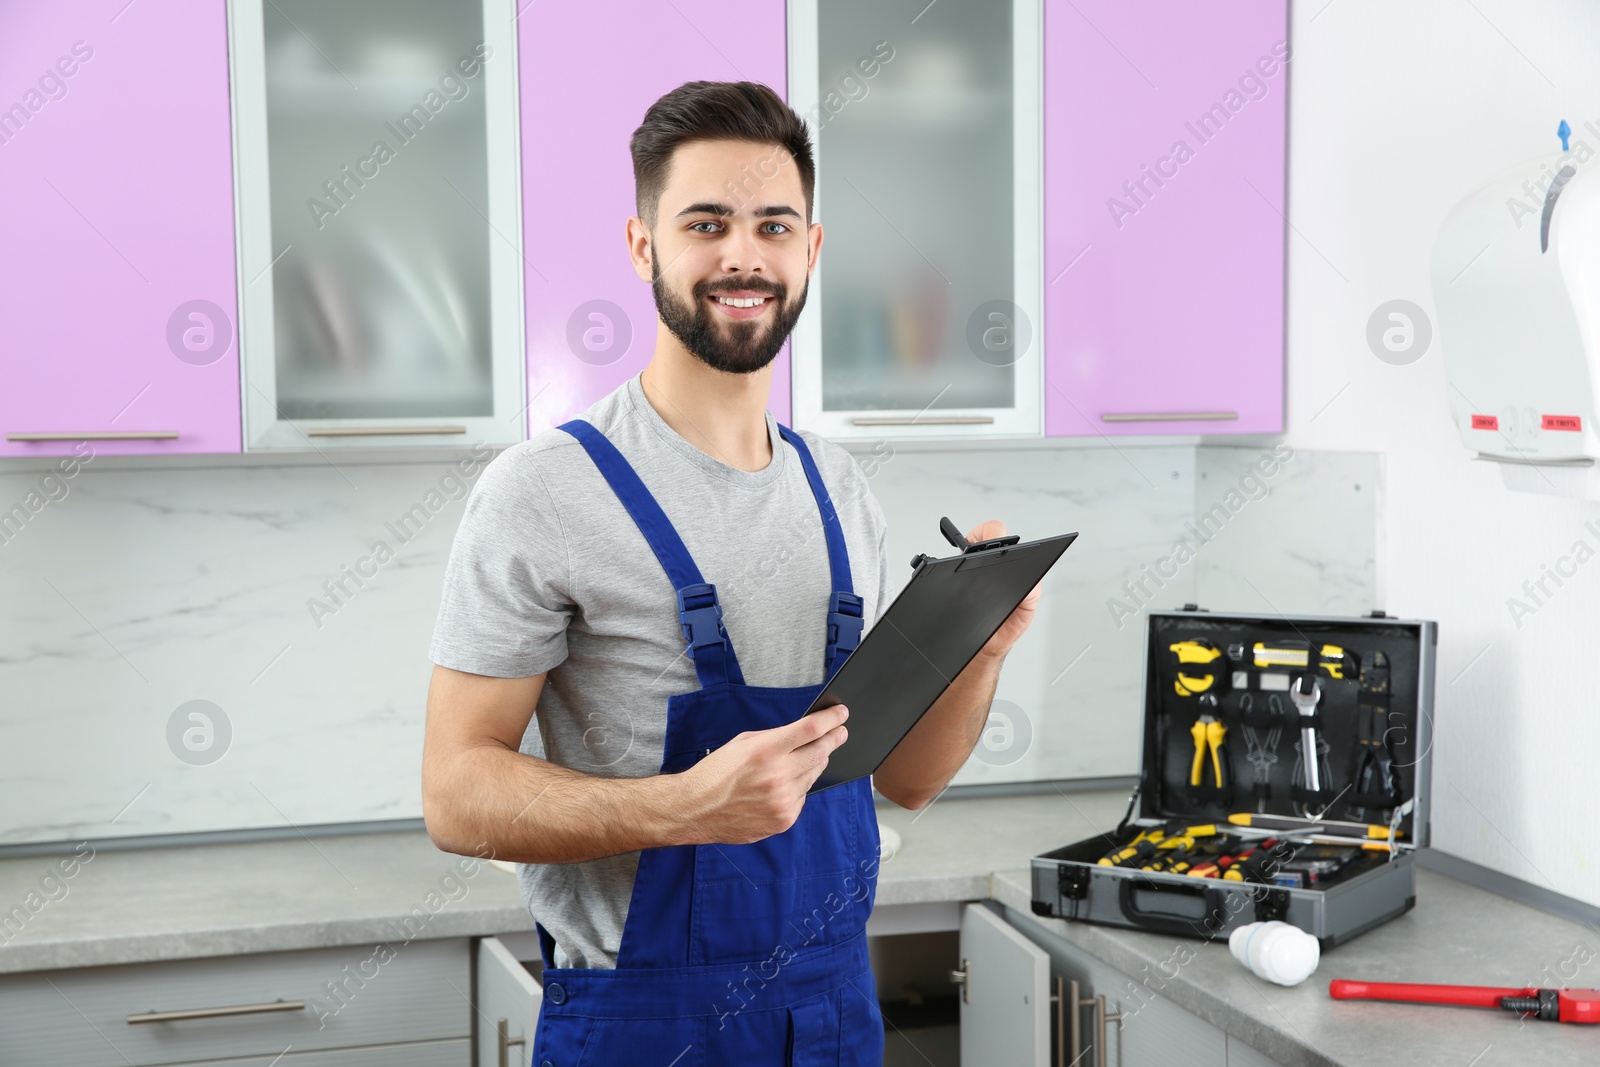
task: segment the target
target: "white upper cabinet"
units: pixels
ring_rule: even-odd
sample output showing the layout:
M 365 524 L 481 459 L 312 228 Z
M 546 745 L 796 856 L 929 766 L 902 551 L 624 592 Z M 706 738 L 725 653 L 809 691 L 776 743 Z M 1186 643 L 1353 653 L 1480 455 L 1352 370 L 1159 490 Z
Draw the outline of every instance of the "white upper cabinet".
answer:
M 816 216 L 826 236 L 805 312 L 793 335 L 793 416 L 795 424 L 837 439 L 895 436 L 1038 435 L 1042 432 L 1040 307 L 1041 241 L 1041 12 L 1038 0 L 939 0 L 908 22 L 902 9 L 845 0 L 798 0 L 790 5 L 790 102 L 814 130 L 817 162 Z
M 245 447 L 254 450 L 514 442 L 523 438 L 523 316 L 515 41 L 511 0 L 233 0 L 230 4 Z

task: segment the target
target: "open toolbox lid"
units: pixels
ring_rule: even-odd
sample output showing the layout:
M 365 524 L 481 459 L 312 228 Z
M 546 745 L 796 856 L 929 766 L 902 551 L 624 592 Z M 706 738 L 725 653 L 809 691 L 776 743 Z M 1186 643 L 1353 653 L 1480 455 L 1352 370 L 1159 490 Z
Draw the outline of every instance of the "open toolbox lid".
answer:
M 1433 621 L 1388 618 L 1381 613 L 1359 617 L 1276 616 L 1209 612 L 1189 604 L 1182 611 L 1148 612 L 1140 780 L 1129 806 L 1143 826 L 1174 820 L 1224 823 L 1228 814 L 1244 812 L 1397 826 L 1401 852 L 1428 846 L 1433 702 L 1437 631 Z M 1314 719 L 1324 762 L 1318 767 L 1324 789 L 1312 795 L 1298 761 L 1306 720 L 1288 692 L 1297 675 L 1312 674 L 1320 690 Z M 1227 731 L 1219 746 L 1224 788 L 1211 788 L 1215 769 L 1207 746 L 1199 787 L 1192 785 L 1195 765 L 1195 724 L 1207 713 Z M 1399 803 L 1383 810 L 1374 802 L 1380 796 L 1369 779 L 1366 793 L 1356 788 L 1362 754 L 1389 756 Z M 1362 740 L 1379 737 L 1382 749 Z

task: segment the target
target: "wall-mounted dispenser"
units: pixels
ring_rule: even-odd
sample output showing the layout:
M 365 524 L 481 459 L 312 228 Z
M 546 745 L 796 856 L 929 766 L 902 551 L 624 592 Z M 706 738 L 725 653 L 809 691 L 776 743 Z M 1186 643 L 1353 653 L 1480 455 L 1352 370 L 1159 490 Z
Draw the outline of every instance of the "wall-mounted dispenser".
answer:
M 1589 162 L 1598 154 L 1584 142 L 1570 143 L 1570 128 L 1561 122 L 1562 151 L 1534 159 L 1496 177 L 1464 199 L 1448 214 L 1435 243 L 1431 273 L 1452 416 L 1466 446 L 1481 458 L 1525 469 L 1520 476 L 1507 469 L 1506 482 L 1515 487 L 1591 494 L 1581 486 L 1596 484 L 1589 471 L 1600 457 L 1600 433 L 1595 423 L 1600 362 L 1600 162 Z M 1584 468 L 1584 475 L 1548 477 L 1547 468 Z

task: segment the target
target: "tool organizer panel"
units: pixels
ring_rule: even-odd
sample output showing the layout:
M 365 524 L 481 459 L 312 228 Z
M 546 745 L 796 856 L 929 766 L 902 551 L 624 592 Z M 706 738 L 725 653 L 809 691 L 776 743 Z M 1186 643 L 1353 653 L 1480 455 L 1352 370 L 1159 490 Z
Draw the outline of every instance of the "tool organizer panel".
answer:
M 1436 626 L 1431 622 L 1374 616 L 1357 618 L 1258 616 L 1209 613 L 1193 608 L 1149 614 L 1140 782 L 1121 826 L 1033 860 L 1034 910 L 1040 914 L 1207 938 L 1221 936 L 1249 921 L 1283 918 L 1333 945 L 1402 913 L 1414 904 L 1414 849 L 1426 845 Z

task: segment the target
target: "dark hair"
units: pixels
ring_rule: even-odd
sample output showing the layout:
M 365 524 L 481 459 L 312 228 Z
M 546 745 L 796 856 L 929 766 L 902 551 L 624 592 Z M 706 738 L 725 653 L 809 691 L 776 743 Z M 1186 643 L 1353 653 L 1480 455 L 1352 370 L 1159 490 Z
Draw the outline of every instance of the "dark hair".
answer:
M 682 84 L 652 104 L 630 142 L 636 188 L 636 206 L 640 217 L 653 228 L 660 198 L 674 151 L 682 145 L 699 141 L 730 140 L 778 145 L 787 151 L 797 167 L 806 203 L 806 216 L 809 221 L 812 209 L 815 171 L 809 134 L 805 121 L 768 86 L 754 82 L 720 82 L 698 81 Z M 775 175 L 754 176 L 758 183 Z

